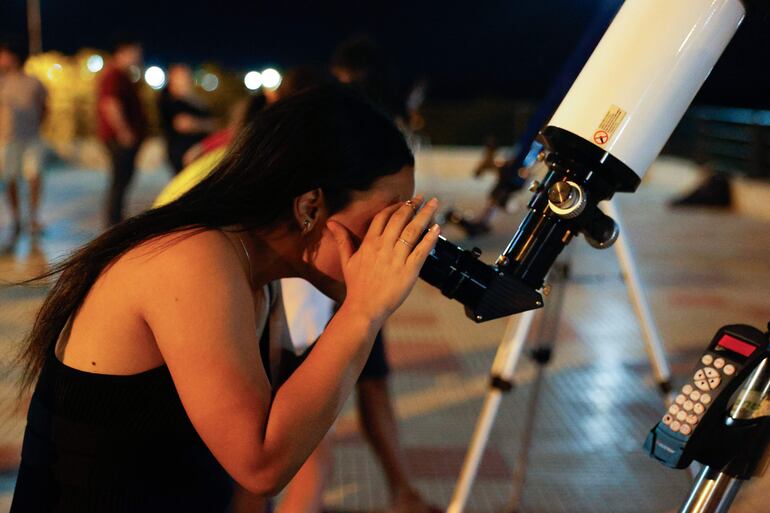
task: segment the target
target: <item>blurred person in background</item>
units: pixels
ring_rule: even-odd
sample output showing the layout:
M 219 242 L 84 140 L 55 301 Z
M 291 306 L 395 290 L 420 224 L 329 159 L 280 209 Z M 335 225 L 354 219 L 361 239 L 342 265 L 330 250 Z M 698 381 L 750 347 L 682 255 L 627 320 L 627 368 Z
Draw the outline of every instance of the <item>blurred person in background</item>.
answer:
M 333 76 L 341 83 L 347 84 L 362 94 L 374 103 L 393 119 L 400 121 L 403 115 L 404 108 L 398 94 L 392 78 L 389 64 L 384 51 L 376 41 L 368 35 L 362 34 L 350 38 L 342 42 L 335 50 L 331 58 L 330 69 Z
M 20 179 L 23 174 L 28 186 L 28 227 L 31 235 L 41 234 L 42 228 L 39 218 L 39 207 L 42 191 L 42 168 L 44 153 L 44 145 L 40 136 L 41 125 L 46 114 L 46 105 L 47 93 L 40 81 L 24 72 L 23 68 L 27 55 L 24 46 L 12 43 L 0 43 L 0 172 L 5 181 L 7 198 L 12 217 L 11 244 L 17 239 L 22 229 L 22 221 L 20 199 Z
M 186 152 L 193 146 L 201 141 L 216 128 L 215 119 L 208 107 L 196 93 L 191 69 L 187 65 L 175 64 L 170 67 L 168 77 L 168 84 L 160 94 L 158 104 L 161 128 L 166 140 L 168 156 L 172 166 L 172 172 L 177 175 L 185 166 L 183 159 Z
M 225 127 L 212 133 L 188 149 L 183 156 L 183 162 L 186 168 L 194 163 L 198 159 L 220 149 L 225 148 L 231 143 L 237 133 L 243 125 L 245 119 L 250 118 L 251 113 L 255 113 L 262 109 L 268 104 L 265 96 L 260 94 L 238 99 L 229 108 L 227 123 Z
M 264 97 L 260 94 L 235 101 L 230 110 L 230 118 L 226 127 L 212 134 L 188 150 L 185 159 L 190 161 L 164 188 L 157 197 L 154 203 L 156 207 L 173 201 L 202 180 L 220 163 L 237 134 L 249 119 L 253 119 L 266 105 Z
M 147 120 L 138 93 L 137 86 L 131 79 L 131 68 L 140 66 L 142 62 L 142 48 L 140 43 L 134 39 L 123 37 L 118 39 L 114 45 L 112 58 L 102 75 L 97 91 L 97 116 L 99 137 L 106 146 L 111 160 L 111 175 L 106 204 L 106 222 L 109 227 L 123 221 L 125 196 L 134 174 L 136 157 L 142 142 L 147 133 Z

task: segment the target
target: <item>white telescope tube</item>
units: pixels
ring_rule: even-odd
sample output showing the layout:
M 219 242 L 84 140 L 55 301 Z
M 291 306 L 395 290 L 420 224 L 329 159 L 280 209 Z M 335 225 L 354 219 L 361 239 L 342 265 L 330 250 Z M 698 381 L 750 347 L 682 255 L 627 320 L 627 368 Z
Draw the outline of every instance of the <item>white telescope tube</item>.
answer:
M 583 139 L 617 159 L 641 179 L 663 147 L 745 16 L 746 10 L 741 0 L 627 0 L 622 7 L 549 123 L 549 127 L 560 128 Z

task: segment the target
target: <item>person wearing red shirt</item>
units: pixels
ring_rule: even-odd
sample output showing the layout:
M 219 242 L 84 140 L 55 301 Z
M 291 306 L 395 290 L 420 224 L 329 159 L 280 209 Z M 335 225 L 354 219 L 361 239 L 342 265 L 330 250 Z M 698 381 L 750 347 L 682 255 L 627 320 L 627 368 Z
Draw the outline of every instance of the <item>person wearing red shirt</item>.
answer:
M 112 59 L 102 76 L 97 93 L 98 135 L 107 148 L 111 159 L 111 180 L 107 198 L 106 215 L 106 224 L 111 227 L 124 219 L 124 199 L 134 173 L 136 156 L 147 131 L 147 120 L 140 101 L 136 86 L 130 79 L 130 68 L 141 65 L 142 58 L 142 47 L 138 42 L 125 38 L 115 44 Z

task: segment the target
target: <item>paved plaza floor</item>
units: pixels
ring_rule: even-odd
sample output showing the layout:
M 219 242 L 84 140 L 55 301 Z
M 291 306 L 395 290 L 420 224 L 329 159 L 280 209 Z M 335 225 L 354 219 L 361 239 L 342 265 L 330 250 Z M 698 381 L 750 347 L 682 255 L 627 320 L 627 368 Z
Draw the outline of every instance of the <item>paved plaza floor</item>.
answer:
M 556 336 L 554 359 L 545 372 L 536 417 L 526 415 L 536 367 L 526 357 L 516 370 L 517 387 L 504 398 L 467 509 L 473 512 L 500 512 L 508 503 L 525 425 L 532 419 L 534 431 L 519 513 L 650 513 L 675 511 L 691 485 L 688 472 L 666 469 L 643 454 L 641 446 L 647 432 L 664 412 L 614 251 L 595 251 L 579 238 L 571 244 L 571 277 L 564 287 L 563 311 L 556 325 L 548 326 Z M 639 270 L 678 386 L 718 327 L 743 322 L 763 329 L 770 317 L 770 223 L 730 212 L 710 210 L 671 211 L 665 203 L 674 194 L 667 179 L 644 185 L 636 194 L 617 197 Z M 447 506 L 487 387 L 490 366 L 508 320 L 499 320 L 477 325 L 466 318 L 460 305 L 443 298 L 438 291 L 421 282 L 387 326 L 388 350 L 393 369 L 392 380 L 401 437 L 416 485 L 431 502 Z M 63 169 L 49 172 L 43 218 L 48 228 L 38 242 L 24 237 L 15 249 L 0 258 L 0 280 L 20 280 L 44 269 L 47 263 L 97 234 L 101 227 L 101 204 L 107 177 L 100 172 Z M 25 414 L 17 399 L 14 354 L 46 290 L 40 288 L 0 288 L 0 513 L 9 508 Z M 357 430 L 355 410 L 350 403 L 336 425 L 333 477 L 325 495 L 328 511 L 385 511 L 388 497 L 381 469 Z M 419 170 L 418 188 L 460 208 L 479 208 L 488 184 L 459 176 L 442 177 L 440 170 Z M 522 217 L 520 213 L 498 217 L 493 234 L 473 241 L 490 262 L 504 246 Z M 767 511 L 770 498 L 767 477 L 745 485 L 732 511 L 736 513 Z M 163 171 L 141 173 L 130 198 L 133 213 L 147 207 L 168 176 Z M 664 158 L 656 164 L 656 174 L 675 173 L 682 163 Z M 0 209 L 0 228 L 7 230 L 8 212 Z M 447 228 L 445 235 L 461 243 L 460 234 Z

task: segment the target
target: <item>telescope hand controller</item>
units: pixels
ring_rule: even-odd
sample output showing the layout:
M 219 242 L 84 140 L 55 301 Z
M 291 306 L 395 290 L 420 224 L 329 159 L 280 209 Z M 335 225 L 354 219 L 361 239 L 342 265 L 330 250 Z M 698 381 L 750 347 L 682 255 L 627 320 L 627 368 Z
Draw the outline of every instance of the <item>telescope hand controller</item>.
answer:
M 766 416 L 745 420 L 737 420 L 732 401 L 738 391 L 759 367 L 766 365 L 770 352 L 767 334 L 747 325 L 729 325 L 720 329 L 700 358 L 688 380 L 662 418 L 647 436 L 643 447 L 649 455 L 670 468 L 684 469 L 694 460 L 717 469 L 731 469 L 730 475 L 743 479 L 751 478 L 768 442 L 770 418 Z

